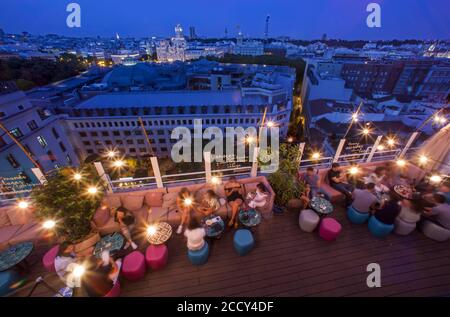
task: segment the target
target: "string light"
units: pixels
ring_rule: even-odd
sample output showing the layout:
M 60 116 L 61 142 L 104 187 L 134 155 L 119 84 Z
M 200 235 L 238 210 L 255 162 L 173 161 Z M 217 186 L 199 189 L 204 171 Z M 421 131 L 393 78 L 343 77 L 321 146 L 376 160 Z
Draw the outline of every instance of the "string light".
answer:
M 424 155 L 420 155 L 419 158 L 419 163 L 422 164 L 426 164 L 428 162 L 428 158 Z
M 44 226 L 42 227 L 48 230 L 51 229 L 55 227 L 56 223 L 54 220 L 48 220 L 44 222 L 42 226 Z
M 18 203 L 18 207 L 21 209 L 25 209 L 29 207 L 29 203 L 25 201 L 21 200 L 23 201 L 21 201 Z
M 396 160 L 398 161 L 396 162 L 399 167 L 404 167 L 406 165 L 406 161 L 402 159 L 398 159 L 400 160 Z
M 152 225 L 148 227 L 147 230 L 147 234 L 150 236 L 154 235 L 157 231 L 156 226 Z
M 359 168 L 355 166 L 354 166 L 349 169 L 349 173 L 352 175 L 357 175 L 355 174 L 359 173 Z
M 442 181 L 442 177 L 438 175 L 433 175 L 430 177 L 430 181 L 436 184 L 441 182 Z
M 93 186 L 92 186 L 88 188 L 88 193 L 91 194 L 96 194 L 98 191 L 97 187 Z

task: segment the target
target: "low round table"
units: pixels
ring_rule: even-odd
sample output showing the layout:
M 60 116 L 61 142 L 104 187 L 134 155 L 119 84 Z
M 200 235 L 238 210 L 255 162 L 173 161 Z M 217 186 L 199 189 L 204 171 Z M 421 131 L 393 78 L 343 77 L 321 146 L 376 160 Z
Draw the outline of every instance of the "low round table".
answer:
M 420 198 L 420 193 L 415 191 L 414 189 L 409 186 L 401 185 L 395 185 L 394 187 L 394 191 L 401 197 L 405 199 L 411 200 L 415 200 Z
M 34 248 L 33 242 L 24 242 L 15 245 L 0 253 L 0 272 L 5 271 L 19 264 L 23 261 L 30 255 Z
M 311 199 L 310 204 L 311 208 L 321 216 L 325 216 L 331 214 L 333 211 L 333 206 L 330 201 L 324 198 L 316 196 Z
M 169 223 L 164 222 L 160 222 L 156 224 L 155 223 L 156 229 L 155 233 L 151 235 L 147 235 L 147 239 L 150 244 L 157 245 L 164 244 L 171 237 L 172 233 L 172 228 Z
M 101 258 L 102 252 L 106 250 L 110 251 L 110 255 L 112 255 L 122 249 L 122 248 L 124 244 L 124 238 L 122 234 L 115 232 L 115 233 L 102 237 L 99 242 L 95 245 L 94 251 L 93 253 L 95 257 L 100 258 Z
M 225 224 L 223 220 L 220 216 L 210 215 L 202 219 L 202 223 L 204 228 L 206 232 L 206 236 L 214 238 L 218 237 L 221 235 L 225 228 Z
M 249 227 L 254 227 L 260 224 L 262 219 L 261 213 L 258 211 L 254 209 L 250 209 L 248 210 L 242 210 L 240 211 L 238 216 L 239 220 L 244 226 Z

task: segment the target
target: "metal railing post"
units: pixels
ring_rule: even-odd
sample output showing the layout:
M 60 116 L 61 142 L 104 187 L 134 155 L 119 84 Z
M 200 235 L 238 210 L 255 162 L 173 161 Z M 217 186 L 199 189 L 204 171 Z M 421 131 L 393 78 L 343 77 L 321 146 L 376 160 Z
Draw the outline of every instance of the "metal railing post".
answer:
M 420 132 L 414 132 L 409 139 L 407 143 L 403 149 L 399 156 L 399 158 L 403 158 L 410 147 L 417 137 L 419 133 Z
M 211 152 L 204 152 L 205 168 L 205 172 L 206 182 L 209 183 L 210 183 L 212 178 L 211 169 Z
M 252 169 L 251 167 L 250 177 L 256 177 L 257 175 L 258 165 L 258 163 L 259 149 L 260 151 L 259 147 L 255 147 L 253 154 Z
M 94 167 L 96 168 L 97 172 L 102 180 L 107 184 L 107 192 L 109 193 L 113 193 L 113 187 L 108 176 L 105 171 L 101 162 L 94 162 Z
M 157 188 L 164 188 L 161 175 L 160 171 L 157 157 L 151 157 L 150 159 L 156 182 L 157 186 Z
M 340 141 L 334 157 L 332 161 L 332 163 L 334 163 L 338 161 L 345 144 L 346 140 L 347 139 L 341 139 Z
M 374 154 L 375 154 L 382 139 L 382 135 L 378 136 L 374 144 L 368 157 L 366 161 L 366 163 L 370 163 L 372 161 Z

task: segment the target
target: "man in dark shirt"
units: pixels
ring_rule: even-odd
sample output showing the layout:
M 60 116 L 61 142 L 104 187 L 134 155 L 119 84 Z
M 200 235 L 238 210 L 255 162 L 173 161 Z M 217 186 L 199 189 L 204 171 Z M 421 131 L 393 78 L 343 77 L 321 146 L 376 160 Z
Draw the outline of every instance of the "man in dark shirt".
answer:
M 354 186 L 348 183 L 344 182 L 342 175 L 341 177 L 340 165 L 337 163 L 333 163 L 332 168 L 328 171 L 327 176 L 331 187 L 335 189 L 345 195 L 346 199 L 346 204 L 348 205 L 351 203 L 352 199 L 352 193 L 354 189 Z
M 374 215 L 376 219 L 385 224 L 386 224 L 390 225 L 395 223 L 395 219 L 399 214 L 401 210 L 401 206 L 399 204 L 399 198 L 392 189 L 389 193 L 390 199 L 386 202 L 383 204 L 381 208 L 375 211 Z

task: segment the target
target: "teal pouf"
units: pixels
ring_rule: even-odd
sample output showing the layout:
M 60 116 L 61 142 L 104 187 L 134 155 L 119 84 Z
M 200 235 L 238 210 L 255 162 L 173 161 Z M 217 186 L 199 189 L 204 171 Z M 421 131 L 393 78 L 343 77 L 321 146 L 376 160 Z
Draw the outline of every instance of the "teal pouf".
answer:
M 248 253 L 253 249 L 254 245 L 254 239 L 252 234 L 249 230 L 245 229 L 240 229 L 235 232 L 233 241 L 234 243 L 234 247 L 237 253 L 242 256 L 247 254 Z
M 347 209 L 347 217 L 351 223 L 352 222 L 354 224 L 361 224 L 365 223 L 368 219 L 369 217 L 369 213 L 361 213 L 351 206 L 350 205 Z
M 17 272 L 13 270 L 8 270 L 10 271 L 6 271 L 0 272 L 0 297 L 5 296 L 14 290 L 13 285 L 14 284 L 20 280 L 20 276 Z
M 194 250 L 188 250 L 188 257 L 192 264 L 197 265 L 202 265 L 206 263 L 208 259 L 209 253 L 209 246 L 207 242 L 205 240 L 205 244 L 202 249 L 193 251 Z
M 368 226 L 369 230 L 372 234 L 373 235 L 378 238 L 383 238 L 389 235 L 394 229 L 394 224 L 390 225 L 382 223 L 382 222 L 375 218 L 375 216 L 371 216 L 369 220 Z

